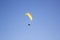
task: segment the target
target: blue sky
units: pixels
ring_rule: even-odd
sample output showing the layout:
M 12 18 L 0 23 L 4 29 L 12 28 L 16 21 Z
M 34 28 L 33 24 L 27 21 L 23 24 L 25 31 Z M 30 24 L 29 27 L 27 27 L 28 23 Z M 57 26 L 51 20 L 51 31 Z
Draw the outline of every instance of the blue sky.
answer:
M 0 40 L 60 40 L 60 0 L 0 0 Z M 31 12 L 33 16 L 33 21 L 31 22 L 29 20 L 25 15 L 26 12 Z M 29 23 L 31 23 L 31 24 L 30 28 L 27 27 L 28 22 Z

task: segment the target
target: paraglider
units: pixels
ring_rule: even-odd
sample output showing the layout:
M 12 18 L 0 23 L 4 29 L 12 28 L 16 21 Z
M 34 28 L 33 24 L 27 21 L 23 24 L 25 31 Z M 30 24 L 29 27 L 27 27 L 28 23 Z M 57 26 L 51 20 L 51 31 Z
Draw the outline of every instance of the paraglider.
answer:
M 30 24 L 27 25 L 30 26 Z
M 32 14 L 29 12 L 25 14 L 28 18 L 29 16 L 30 21 L 32 21 Z M 30 24 L 27 25 L 30 26 Z

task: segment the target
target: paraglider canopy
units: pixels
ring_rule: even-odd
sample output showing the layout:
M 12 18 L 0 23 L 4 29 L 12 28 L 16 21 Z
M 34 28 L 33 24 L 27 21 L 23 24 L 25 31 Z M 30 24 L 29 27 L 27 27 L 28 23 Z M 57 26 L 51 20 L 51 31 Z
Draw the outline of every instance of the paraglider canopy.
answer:
M 28 16 L 31 21 L 32 21 L 32 14 L 29 12 L 24 15 Z

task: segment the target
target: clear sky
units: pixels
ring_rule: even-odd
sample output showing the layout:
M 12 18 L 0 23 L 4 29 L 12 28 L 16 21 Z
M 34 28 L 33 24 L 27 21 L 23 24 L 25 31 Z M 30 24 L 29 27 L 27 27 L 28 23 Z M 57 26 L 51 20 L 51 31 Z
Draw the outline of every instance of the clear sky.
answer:
M 60 1 L 58 0 L 0 0 L 0 40 L 60 40 Z M 33 22 L 32 20 L 31 25 L 28 29 L 27 24 L 30 23 L 29 18 L 28 20 L 27 16 L 25 16 L 26 11 L 27 12 L 31 12 L 33 16 Z

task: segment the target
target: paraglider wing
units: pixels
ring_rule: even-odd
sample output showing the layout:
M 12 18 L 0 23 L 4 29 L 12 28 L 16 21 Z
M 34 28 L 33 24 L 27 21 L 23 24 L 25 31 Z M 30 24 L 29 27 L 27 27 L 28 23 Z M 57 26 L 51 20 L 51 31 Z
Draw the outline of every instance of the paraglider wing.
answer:
M 27 13 L 24 15 L 28 16 L 31 21 L 32 21 L 32 14 L 31 13 Z

